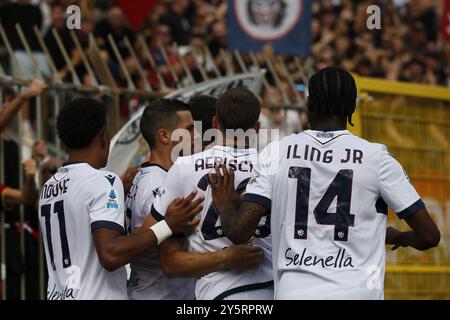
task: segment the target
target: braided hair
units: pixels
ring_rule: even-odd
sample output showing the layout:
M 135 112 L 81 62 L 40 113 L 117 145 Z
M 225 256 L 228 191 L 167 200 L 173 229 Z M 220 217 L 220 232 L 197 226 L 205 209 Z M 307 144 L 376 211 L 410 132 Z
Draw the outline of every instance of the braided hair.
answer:
M 327 118 L 335 115 L 345 117 L 351 126 L 353 126 L 352 119 L 352 114 L 354 113 L 356 106 L 357 91 L 355 81 L 350 73 L 342 69 L 335 67 L 327 67 L 314 74 L 310 79 L 308 89 L 309 89 L 308 108 L 309 112 L 313 115 L 320 116 Z

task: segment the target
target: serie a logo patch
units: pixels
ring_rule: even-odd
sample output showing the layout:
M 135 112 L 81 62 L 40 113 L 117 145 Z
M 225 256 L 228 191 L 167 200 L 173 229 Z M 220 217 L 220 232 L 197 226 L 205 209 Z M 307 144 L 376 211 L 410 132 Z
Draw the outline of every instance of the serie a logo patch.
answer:
M 113 189 L 112 189 L 108 191 L 108 193 L 106 207 L 109 209 L 119 209 L 119 203 L 117 197 L 117 190 Z

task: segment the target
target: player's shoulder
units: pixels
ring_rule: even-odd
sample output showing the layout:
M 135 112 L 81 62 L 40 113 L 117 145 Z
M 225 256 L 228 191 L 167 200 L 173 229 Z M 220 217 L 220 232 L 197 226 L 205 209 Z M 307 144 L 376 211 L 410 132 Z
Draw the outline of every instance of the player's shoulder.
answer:
M 203 158 L 209 155 L 209 150 L 205 151 L 204 151 L 197 153 L 191 155 L 179 156 L 174 163 L 173 166 L 178 167 L 184 167 L 189 166 L 195 163 L 198 159 Z
M 284 145 L 288 145 L 294 142 L 298 142 L 298 141 L 306 138 L 302 133 L 302 132 L 298 133 L 293 133 L 284 137 L 278 141 L 275 141 L 269 144 L 270 145 L 275 146 L 278 144 L 282 146 Z
M 114 172 L 99 170 L 93 168 L 89 168 L 86 173 L 86 180 L 87 184 L 87 188 L 91 190 L 102 187 L 113 188 L 118 188 L 122 189 L 123 187 L 120 177 L 116 174 Z
M 368 149 L 372 150 L 376 152 L 383 152 L 388 150 L 386 146 L 386 145 L 379 143 L 369 141 L 356 135 L 351 134 L 348 138 L 348 139 L 352 139 L 354 143 L 363 147 L 366 149 Z
M 270 153 L 276 153 L 277 151 L 281 151 L 285 149 L 288 146 L 294 143 L 297 143 L 303 139 L 302 135 L 299 133 L 294 133 L 289 135 L 288 135 L 281 138 L 282 139 L 272 141 L 267 144 L 262 150 L 261 154 Z
M 164 176 L 167 174 L 168 170 L 165 169 L 165 168 L 158 164 L 152 163 L 145 163 L 141 165 L 141 167 L 139 173 L 140 176 L 144 177 L 151 176 L 149 177 L 156 176 Z
M 143 164 L 140 170 L 135 179 L 135 183 L 139 186 L 140 189 L 152 189 L 156 186 L 161 186 L 167 176 L 168 171 L 162 167 L 156 164 Z

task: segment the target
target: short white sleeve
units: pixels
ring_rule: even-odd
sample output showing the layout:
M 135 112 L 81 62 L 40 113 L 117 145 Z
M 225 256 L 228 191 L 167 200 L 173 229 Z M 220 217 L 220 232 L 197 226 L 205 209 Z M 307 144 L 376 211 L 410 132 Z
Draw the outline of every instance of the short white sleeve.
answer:
M 258 157 L 257 161 L 254 165 L 252 172 L 252 176 L 247 185 L 243 200 L 249 202 L 256 203 L 264 206 L 270 210 L 271 206 L 272 192 L 271 181 L 271 177 L 276 173 L 276 169 L 274 160 L 278 158 L 274 154 L 278 149 L 274 150 L 276 146 L 272 143 L 262 150 Z
M 140 212 L 140 217 L 142 217 L 142 223 L 143 223 L 150 213 L 152 205 L 157 194 L 161 189 L 161 187 L 158 187 L 151 191 L 151 194 L 147 194 L 141 205 Z
M 123 235 L 125 231 L 124 226 L 125 221 L 124 204 L 124 192 L 122 183 L 119 177 L 113 173 L 105 172 L 101 172 L 86 184 L 87 189 L 86 194 L 89 213 L 91 226 L 91 231 L 100 228 L 106 228 L 118 231 Z
M 138 204 L 137 209 L 138 207 L 138 210 L 132 211 L 132 230 L 134 230 L 142 226 L 147 218 L 150 212 L 154 197 L 152 194 L 147 194 L 144 199 L 140 197 L 141 198 L 137 198 L 142 201 L 142 202 Z
M 181 171 L 182 163 L 179 162 L 178 159 L 171 168 L 167 174 L 163 187 L 160 188 L 155 197 L 153 204 L 151 208 L 151 213 L 153 217 L 156 221 L 160 221 L 164 219 L 167 209 L 174 199 L 178 197 L 184 196 L 183 191 L 181 177 Z
M 424 204 L 413 186 L 406 173 L 398 161 L 388 152 L 386 147 L 383 145 L 381 152 L 380 161 L 379 190 L 381 196 L 388 206 L 402 219 L 412 215 L 425 206 Z

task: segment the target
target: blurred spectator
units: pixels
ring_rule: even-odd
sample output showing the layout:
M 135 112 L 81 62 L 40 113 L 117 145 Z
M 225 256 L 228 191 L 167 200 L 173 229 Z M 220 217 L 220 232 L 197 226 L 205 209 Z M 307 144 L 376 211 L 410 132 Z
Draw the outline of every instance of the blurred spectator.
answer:
M 96 24 L 94 33 L 96 37 L 99 42 L 100 46 L 105 47 L 108 52 L 110 57 L 115 61 L 117 60 L 112 48 L 110 44 L 108 39 L 108 35 L 111 35 L 117 46 L 122 57 L 126 57 L 130 56 L 124 40 L 126 36 L 133 44 L 135 40 L 135 34 L 129 26 L 122 11 L 119 7 L 112 7 L 108 12 L 107 17 Z
M 221 20 L 215 20 L 211 25 L 208 33 L 210 37 L 208 45 L 210 50 L 213 57 L 219 56 L 220 49 L 227 49 L 227 27 L 225 21 Z
M 80 43 L 83 48 L 87 48 L 89 44 L 89 34 L 94 33 L 95 27 L 95 22 L 92 18 L 88 17 L 82 17 L 81 24 L 81 28 L 78 32 L 78 36 Z
M 19 24 L 22 30 L 40 70 L 44 75 L 49 75 L 50 71 L 44 54 L 42 52 L 33 29 L 35 25 L 40 31 L 42 27 L 42 14 L 40 8 L 36 5 L 31 4 L 29 0 L 19 0 L 16 2 L 9 2 L 0 7 L 0 19 L 10 42 L 16 58 L 19 62 L 17 67 L 11 60 L 12 74 L 27 79 L 32 79 L 36 77 L 38 71 L 25 51 L 16 29 L 16 24 Z M 16 70 L 18 66 L 21 70 Z
M 14 118 L 17 114 L 30 98 L 34 97 L 41 94 L 45 90 L 47 86 L 43 81 L 39 80 L 34 80 L 27 88 L 18 95 L 11 100 L 6 100 L 0 110 L 0 134 L 12 122 Z
M 55 1 L 51 6 L 51 17 L 52 25 L 45 35 L 44 39 L 49 50 L 52 59 L 60 73 L 61 78 L 70 81 L 72 78 L 66 79 L 69 73 L 69 68 L 65 61 L 62 53 L 53 34 L 53 30 L 55 28 L 68 54 L 70 55 L 72 64 L 76 67 L 81 62 L 79 56 L 74 48 L 74 44 L 71 38 L 69 29 L 66 26 L 66 8 L 59 1 Z
M 146 38 L 150 38 L 154 36 L 155 27 L 159 24 L 161 18 L 167 11 L 165 6 L 161 4 L 156 4 L 149 13 L 147 17 L 144 21 L 141 27 L 141 31 L 144 35 Z
M 313 2 L 312 36 L 313 40 L 312 53 L 317 69 L 331 65 L 337 65 L 363 76 L 387 78 L 387 79 L 438 85 L 447 85 L 448 77 L 448 62 L 445 57 L 443 48 L 439 49 L 438 42 L 439 27 L 438 8 L 439 2 L 428 0 L 394 1 L 368 0 L 357 1 L 343 0 L 339 1 L 321 0 Z M 374 4 L 380 6 L 382 13 L 382 28 L 378 30 L 367 30 L 366 23 L 367 16 L 366 12 L 367 6 Z
M 190 17 L 188 17 L 188 9 L 190 9 L 190 0 L 168 0 L 168 6 L 167 13 L 161 17 L 160 22 L 167 24 L 170 28 L 173 41 L 174 41 L 180 45 L 186 45 L 189 43 L 189 39 L 191 28 L 191 24 Z
M 31 4 L 29 0 L 19 0 L 16 2 L 9 2 L 0 7 L 0 17 L 4 28 L 9 38 L 13 50 L 22 50 L 23 48 L 21 41 L 16 31 L 15 27 L 17 23 L 20 25 L 32 51 L 41 51 L 39 44 L 34 34 L 33 27 L 36 26 L 40 29 L 42 26 L 42 14 L 40 9 L 38 6 Z
M 54 158 L 49 156 L 48 149 L 45 140 L 38 140 L 33 144 L 32 158 L 36 163 L 41 174 L 41 184 L 43 184 L 53 176 L 62 165 L 63 163 L 62 159 Z
M 337 65 L 364 76 L 383 77 L 391 80 L 416 81 L 431 84 L 448 85 L 448 62 L 445 53 L 445 45 L 439 44 L 439 10 L 440 1 L 426 0 L 358 0 L 319 0 L 312 3 L 313 18 L 311 22 L 313 45 L 311 50 L 315 68 Z M 220 49 L 226 49 L 228 31 L 226 22 L 227 0 L 163 0 L 153 6 L 140 29 L 153 49 L 157 49 L 155 39 L 159 40 L 167 50 L 170 61 L 175 61 L 174 69 L 184 77 L 178 58 L 170 49 L 174 41 L 181 47 L 199 43 L 207 45 L 219 67 L 223 69 L 223 62 L 220 56 Z M 81 79 L 85 74 L 80 58 L 72 49 L 73 44 L 64 25 L 66 5 L 73 3 L 68 0 L 50 0 L 45 3 L 51 4 L 51 14 L 45 13 L 49 5 L 41 5 L 41 9 L 27 0 L 19 0 L 14 3 L 5 3 L 0 10 L 0 16 L 19 60 L 26 62 L 23 68 L 28 77 L 35 71 L 25 53 L 15 30 L 15 22 L 21 25 L 41 68 L 48 70 L 32 29 L 33 24 L 39 27 L 43 24 L 43 16 L 49 15 L 52 26 L 57 29 Z M 82 28 L 78 33 L 83 47 L 88 47 L 88 32 L 94 32 L 100 48 L 107 50 L 109 64 L 119 81 L 119 85 L 124 86 L 123 79 L 113 51 L 107 38 L 110 33 L 125 61 L 131 56 L 124 42 L 125 35 L 135 45 L 135 34 L 131 29 L 121 9 L 117 5 L 121 2 L 107 1 L 96 1 L 92 4 L 88 1 L 78 1 L 83 11 Z M 367 5 L 380 5 L 382 13 L 382 30 L 367 30 Z M 65 62 L 48 31 L 46 40 L 58 68 L 64 76 L 69 76 Z M 202 63 L 208 73 L 213 69 L 200 54 L 196 56 L 188 52 L 186 59 L 192 70 L 196 81 L 202 80 L 194 63 Z M 166 62 L 157 50 L 152 50 L 157 64 L 170 86 L 174 85 L 173 77 L 166 66 Z M 404 72 L 405 68 L 410 65 L 423 71 L 425 76 L 419 77 L 413 72 Z M 151 82 L 157 90 L 159 85 L 153 70 L 147 68 Z M 136 61 L 126 61 L 127 66 L 135 69 Z M 139 87 L 141 87 L 140 79 L 136 78 Z M 131 70 L 134 78 L 137 73 Z
M 154 36 L 150 45 L 150 50 L 153 58 L 157 66 L 159 71 L 164 78 L 166 84 L 170 87 L 175 88 L 177 84 L 167 64 L 162 51 L 161 52 L 160 46 L 164 49 L 168 60 L 169 60 L 172 67 L 178 75 L 181 75 L 183 71 L 180 63 L 180 59 L 179 55 L 174 52 L 172 46 L 172 38 L 170 26 L 164 23 L 159 23 L 155 28 Z M 158 81 L 154 71 L 150 69 L 150 73 L 151 75 L 150 79 L 151 83 L 156 85 Z
M 9 211 L 20 205 L 33 205 L 37 199 L 37 189 L 35 183 L 35 176 L 38 170 L 36 161 L 32 159 L 23 162 L 24 183 L 22 190 L 11 188 L 5 185 L 0 184 L 0 215 L 2 210 Z
M 300 132 L 302 129 L 302 124 L 300 120 L 300 116 L 298 112 L 293 110 L 285 110 L 280 108 L 283 104 L 282 93 L 280 88 L 273 86 L 263 90 L 262 99 L 262 105 L 261 114 L 259 120 L 262 129 L 278 129 L 280 134 L 280 138 L 290 134 Z M 261 134 L 259 137 L 259 146 L 261 147 L 266 145 L 272 137 Z

